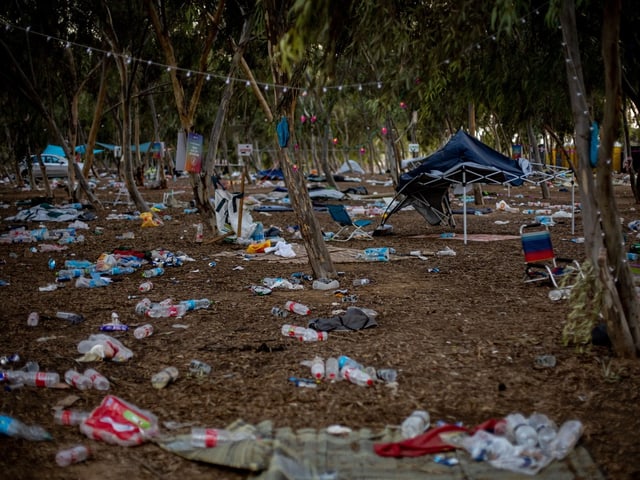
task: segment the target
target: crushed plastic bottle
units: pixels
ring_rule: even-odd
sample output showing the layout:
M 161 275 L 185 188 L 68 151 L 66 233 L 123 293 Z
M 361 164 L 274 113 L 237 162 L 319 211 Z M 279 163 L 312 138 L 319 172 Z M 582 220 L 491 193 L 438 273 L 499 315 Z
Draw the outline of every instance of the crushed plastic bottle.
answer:
M 184 316 L 187 310 L 187 306 L 183 304 L 170 305 L 154 304 L 150 308 L 143 313 L 148 317 L 153 318 L 159 318 L 180 317 Z
M 357 368 L 350 365 L 345 365 L 341 370 L 341 374 L 343 378 L 354 384 L 361 386 L 372 386 L 374 382 L 370 375 L 363 370 Z
M 201 309 L 208 309 L 212 302 L 206 298 L 200 299 L 192 299 L 179 302 L 187 307 L 187 311 L 191 311 Z
M 430 427 L 430 416 L 428 412 L 424 410 L 415 410 L 401 423 L 401 435 L 406 439 L 413 438 L 425 432 Z
M 306 305 L 293 301 L 287 301 L 285 304 L 285 309 L 291 312 L 295 313 L 299 315 L 308 315 L 311 313 L 310 309 Z
M 57 453 L 55 459 L 58 466 L 63 467 L 82 462 L 87 460 L 91 456 L 91 452 L 89 448 L 83 445 L 77 445 L 68 449 L 62 450 Z
M 155 268 L 148 270 L 144 271 L 141 275 L 145 278 L 151 278 L 163 275 L 164 273 L 164 268 L 160 267 L 155 267 Z
M 136 339 L 140 339 L 151 336 L 153 334 L 154 330 L 154 329 L 153 325 L 149 324 L 145 324 L 136 328 L 134 331 L 134 336 Z
M 231 431 L 223 429 L 205 428 L 200 428 L 194 427 L 191 431 L 191 446 L 199 448 L 212 448 L 224 443 L 229 443 L 247 440 L 253 440 L 257 437 L 250 432 L 236 431 Z
M 27 321 L 27 325 L 31 327 L 35 327 L 38 325 L 40 317 L 38 312 L 31 312 L 28 316 Z
M 84 421 L 85 419 L 89 417 L 90 413 L 83 411 L 71 409 L 57 409 L 54 413 L 54 419 L 56 424 L 63 425 L 74 426 L 78 425 Z
M 66 383 L 77 388 L 79 390 L 86 390 L 91 388 L 92 384 L 91 380 L 87 377 L 73 369 L 70 369 L 66 371 L 64 376 Z
M 328 332 L 317 331 L 313 329 L 300 326 L 296 326 L 288 324 L 286 324 L 281 327 L 281 331 L 284 336 L 287 337 L 295 338 L 301 341 L 307 342 L 324 341 L 328 339 Z
M 153 375 L 151 379 L 152 386 L 157 389 L 161 389 L 165 388 L 168 384 L 174 382 L 178 378 L 179 374 L 177 368 L 171 366 L 165 368 L 159 372 Z
M 10 383 L 19 383 L 21 382 L 28 386 L 47 387 L 54 387 L 60 383 L 60 376 L 58 373 L 54 372 L 34 371 L 36 372 L 9 371 L 5 373 Z
M 549 447 L 549 450 L 553 457 L 559 460 L 564 459 L 573 449 L 578 442 L 584 430 L 583 424 L 578 420 L 569 420 L 562 424 L 555 438 L 551 443 Z
M 83 315 L 72 312 L 59 311 L 57 312 L 56 313 L 56 318 L 66 320 L 70 323 L 75 325 L 76 324 L 82 323 L 85 319 Z
M 110 382 L 105 376 L 93 369 L 90 368 L 85 370 L 84 375 L 90 379 L 94 388 L 101 391 L 107 391 L 110 387 Z
M 535 429 L 530 425 L 522 414 L 518 413 L 513 413 L 505 416 L 506 426 L 506 431 L 507 435 L 515 444 L 533 448 L 535 448 L 538 442 L 538 436 Z

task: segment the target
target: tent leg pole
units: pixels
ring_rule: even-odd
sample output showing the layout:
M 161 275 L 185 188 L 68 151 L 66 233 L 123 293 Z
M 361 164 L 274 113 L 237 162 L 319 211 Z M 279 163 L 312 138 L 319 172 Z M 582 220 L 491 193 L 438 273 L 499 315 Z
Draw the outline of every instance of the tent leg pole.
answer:
M 468 244 L 467 243 L 467 212 L 466 189 L 466 173 L 463 169 L 462 175 L 463 183 L 462 181 L 463 189 L 463 235 L 464 245 Z
M 571 210 L 572 214 L 572 235 L 575 235 L 575 183 L 573 179 L 572 181 L 572 188 L 571 192 L 572 192 L 571 196 L 572 208 Z

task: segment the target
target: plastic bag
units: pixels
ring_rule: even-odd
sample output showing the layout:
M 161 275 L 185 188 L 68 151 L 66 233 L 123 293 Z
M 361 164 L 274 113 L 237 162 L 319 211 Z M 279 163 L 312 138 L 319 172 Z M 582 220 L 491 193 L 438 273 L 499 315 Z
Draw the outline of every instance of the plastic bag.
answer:
M 138 446 L 159 433 L 157 417 L 150 412 L 139 408 L 121 398 L 108 394 L 99 405 L 80 425 L 80 430 L 89 438 L 123 446 Z
M 153 215 L 151 212 L 144 212 L 140 214 L 140 219 L 141 217 L 142 221 L 141 227 L 155 227 L 160 226 L 158 222 L 154 220 Z
M 253 243 L 248 246 L 246 250 L 247 253 L 251 254 L 260 253 L 264 253 L 267 248 L 271 247 L 271 241 L 269 240 L 265 240 L 265 241 L 258 243 Z
M 123 362 L 128 360 L 133 357 L 132 351 L 126 347 L 118 340 L 110 336 L 103 334 L 92 334 L 89 338 L 80 342 L 77 347 L 79 353 L 84 355 L 77 360 L 82 362 L 99 361 L 107 359 L 117 362 Z

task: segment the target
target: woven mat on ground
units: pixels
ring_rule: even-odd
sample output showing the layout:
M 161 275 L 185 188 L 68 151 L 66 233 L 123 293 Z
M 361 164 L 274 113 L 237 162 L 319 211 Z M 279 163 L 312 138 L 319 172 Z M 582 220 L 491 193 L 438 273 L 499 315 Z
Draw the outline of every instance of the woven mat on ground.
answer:
M 434 462 L 434 455 L 398 458 L 377 456 L 373 448 L 374 444 L 401 441 L 398 428 L 390 426 L 377 431 L 365 428 L 349 431 L 339 435 L 329 434 L 326 430 L 306 429 L 294 430 L 288 427 L 274 429 L 271 421 L 262 422 L 255 426 L 238 421 L 227 427 L 228 430 L 254 431 L 259 440 L 247 440 L 213 448 L 195 448 L 190 446 L 189 435 L 180 435 L 155 441 L 161 448 L 191 460 L 248 471 L 248 479 L 255 480 L 418 480 L 459 480 L 471 478 L 522 478 L 526 476 L 494 468 L 487 462 L 474 462 L 466 452 L 458 450 L 444 454 L 448 457 L 455 457 L 459 463 L 450 467 Z M 535 476 L 539 480 L 565 479 L 600 480 L 604 478 L 586 450 L 579 446 L 562 462 L 553 462 Z
M 516 235 L 485 234 L 467 234 L 467 240 L 472 241 L 485 242 L 505 240 L 509 240 L 520 239 L 520 236 Z M 443 238 L 440 234 L 427 234 L 423 235 L 410 236 L 409 238 L 434 238 L 448 240 L 464 240 L 464 234 L 456 234 L 455 236 Z
M 282 263 L 308 263 L 308 256 L 303 244 L 294 244 L 290 244 L 296 256 L 289 258 L 283 257 L 273 254 L 255 254 L 250 257 L 250 261 L 270 261 Z M 326 245 L 332 260 L 335 263 L 347 263 L 365 262 L 367 261 L 358 257 L 358 255 L 363 253 L 363 249 L 343 248 L 330 245 Z M 219 257 L 238 257 L 243 255 L 247 252 L 236 250 L 216 253 L 214 256 Z M 390 261 L 393 261 L 410 258 L 415 258 L 417 257 L 390 255 Z

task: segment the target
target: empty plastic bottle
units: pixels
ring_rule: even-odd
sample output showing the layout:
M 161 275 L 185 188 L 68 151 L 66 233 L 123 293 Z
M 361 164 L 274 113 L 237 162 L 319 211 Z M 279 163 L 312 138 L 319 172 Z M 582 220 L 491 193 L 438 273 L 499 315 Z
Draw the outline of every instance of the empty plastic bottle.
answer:
M 252 440 L 256 438 L 255 435 L 248 432 L 236 431 L 231 431 L 223 429 L 205 428 L 198 428 L 194 427 L 191 431 L 191 446 L 199 448 L 212 448 L 224 443 L 236 442 L 246 440 Z
M 187 307 L 187 311 L 197 310 L 198 309 L 207 309 L 211 304 L 211 300 L 204 298 L 200 299 L 195 300 L 195 299 L 181 301 L 180 303 L 185 305 Z
M 517 445 L 521 445 L 533 448 L 535 448 L 538 442 L 538 436 L 534 428 L 530 425 L 522 414 L 516 413 L 505 416 L 507 434 Z
M 54 372 L 47 372 L 37 371 L 35 372 L 14 372 L 8 378 L 10 382 L 16 381 L 18 382 L 22 381 L 25 385 L 41 387 L 51 387 L 60 383 L 60 377 L 58 373 Z
M 153 289 L 154 284 L 150 281 L 146 281 L 142 283 L 141 283 L 138 288 L 139 292 L 144 293 L 145 293 Z
M 285 304 L 285 309 L 291 312 L 301 315 L 309 315 L 310 313 L 310 309 L 306 305 L 293 301 L 287 301 Z
M 336 381 L 340 379 L 338 360 L 336 357 L 328 357 L 325 363 L 325 376 L 327 380 L 332 381 Z
M 91 269 L 94 265 L 93 263 L 87 260 L 65 260 L 64 265 L 65 269 Z
M 271 310 L 272 315 L 283 318 L 287 317 L 289 312 L 280 308 L 276 306 L 273 306 Z
M 338 365 L 340 370 L 341 370 L 346 366 L 350 366 L 364 371 L 364 366 L 358 362 L 351 358 L 345 355 L 342 355 L 338 357 Z
M 151 336 L 153 334 L 154 330 L 154 326 L 150 324 L 146 324 L 136 328 L 134 331 L 134 336 L 136 339 L 140 339 Z
M 156 267 L 154 268 L 149 270 L 143 271 L 142 276 L 146 278 L 150 278 L 160 276 L 164 274 L 164 268 L 160 267 Z
M 31 312 L 28 317 L 27 320 L 27 325 L 31 327 L 34 327 L 38 325 L 39 321 L 39 313 L 37 312 Z
M 110 387 L 110 382 L 105 376 L 93 369 L 90 368 L 85 370 L 84 375 L 90 379 L 92 383 L 93 388 L 102 391 L 107 391 Z
M 68 281 L 74 278 L 82 277 L 85 273 L 85 270 L 80 268 L 76 268 L 72 269 L 64 269 L 57 272 L 57 281 Z
M 401 423 L 401 430 L 402 436 L 406 439 L 413 438 L 424 433 L 429 428 L 430 422 L 430 416 L 428 412 L 423 410 L 415 410 Z
M 36 425 L 27 425 L 19 420 L 9 416 L 0 414 L 0 434 L 8 436 L 22 438 L 31 441 L 39 441 L 52 440 L 52 436 L 45 430 L 41 427 Z
M 75 286 L 77 288 L 95 288 L 104 287 L 110 285 L 110 280 L 106 278 L 96 277 L 90 277 L 92 278 L 82 276 L 76 279 Z
M 64 377 L 66 382 L 70 385 L 75 387 L 80 390 L 86 390 L 91 388 L 92 384 L 91 380 L 87 377 L 73 369 L 68 369 L 65 373 Z
M 382 380 L 386 383 L 391 383 L 396 382 L 397 378 L 397 372 L 395 369 L 387 368 L 385 369 L 378 369 L 376 373 L 378 379 Z
M 69 321 L 72 324 L 78 324 L 84 321 L 85 319 L 83 315 L 71 312 L 60 311 L 56 312 L 56 318 L 57 318 Z
M 177 368 L 171 366 L 165 368 L 159 372 L 153 375 L 151 382 L 154 388 L 159 389 L 165 388 L 168 384 L 174 381 L 178 378 L 179 374 Z
M 186 313 L 187 309 L 186 305 L 182 304 L 170 305 L 162 305 L 158 304 L 150 307 L 145 313 L 145 315 L 151 318 L 161 318 L 178 317 L 182 317 Z
M 104 273 L 112 275 L 118 275 L 131 274 L 135 272 L 135 268 L 128 266 L 114 266 L 106 272 L 104 272 Z
M 365 278 L 360 278 L 358 279 L 354 279 L 353 282 L 353 286 L 362 286 L 370 284 L 371 282 L 369 279 Z
M 62 425 L 66 425 L 73 426 L 78 425 L 90 416 L 89 412 L 82 411 L 71 409 L 59 409 L 54 412 L 54 419 L 57 424 Z
M 354 384 L 361 386 L 372 386 L 374 382 L 370 375 L 363 370 L 350 365 L 345 365 L 340 371 L 343 378 Z
M 325 377 L 325 365 L 324 361 L 320 356 L 315 356 L 311 363 L 311 374 L 314 379 L 319 382 Z
M 574 448 L 582 434 L 584 429 L 583 424 L 578 420 L 569 420 L 562 425 L 558 431 L 556 437 L 552 442 L 550 446 L 550 452 L 556 459 L 561 460 L 565 458 Z
M 286 324 L 282 326 L 281 331 L 284 336 L 289 337 L 295 338 L 302 341 L 309 342 L 319 341 L 323 341 L 327 340 L 328 336 L 328 332 L 320 332 L 306 327 L 296 326 Z
M 59 466 L 64 467 L 87 460 L 91 455 L 90 449 L 83 445 L 76 445 L 76 446 L 60 451 L 56 455 L 56 462 Z
M 529 424 L 535 429 L 538 435 L 538 445 L 547 453 L 551 443 L 555 438 L 557 434 L 557 428 L 554 422 L 549 419 L 546 415 L 539 413 L 533 413 L 528 420 Z

